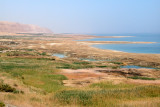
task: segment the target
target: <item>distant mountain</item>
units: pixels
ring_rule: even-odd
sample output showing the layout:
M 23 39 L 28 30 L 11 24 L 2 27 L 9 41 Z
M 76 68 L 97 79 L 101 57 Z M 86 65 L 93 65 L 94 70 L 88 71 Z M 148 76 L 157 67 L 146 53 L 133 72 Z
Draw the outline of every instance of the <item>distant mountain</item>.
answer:
M 46 28 L 44 28 L 34 25 L 27 24 L 23 24 L 12 22 L 0 21 L 0 32 L 13 33 L 54 33 L 52 31 Z

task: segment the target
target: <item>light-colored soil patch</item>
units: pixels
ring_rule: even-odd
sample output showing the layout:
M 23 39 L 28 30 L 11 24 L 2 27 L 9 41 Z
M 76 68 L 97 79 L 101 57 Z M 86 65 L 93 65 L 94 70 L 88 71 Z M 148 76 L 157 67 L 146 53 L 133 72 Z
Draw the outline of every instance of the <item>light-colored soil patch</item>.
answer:
M 137 80 L 129 79 L 128 83 L 129 82 L 130 83 L 143 84 L 149 84 L 156 85 L 160 85 L 160 80 Z
M 92 77 L 102 77 L 106 75 L 107 74 L 95 72 L 95 69 L 80 69 L 76 70 L 68 69 L 63 69 L 63 70 L 62 74 L 66 76 L 67 78 L 72 79 L 82 79 Z
M 96 83 L 104 81 L 111 81 L 115 83 L 125 82 L 129 83 L 140 84 L 156 84 L 154 85 L 160 84 L 160 80 L 135 80 L 127 78 L 126 77 L 141 75 L 145 76 L 154 77 L 154 75 L 157 73 L 153 72 L 155 70 L 145 69 L 131 69 L 133 70 L 127 69 L 121 69 L 123 70 L 116 69 L 118 70 L 112 69 L 99 68 L 95 68 L 93 69 L 77 69 L 79 70 L 63 69 L 61 73 L 61 74 L 65 75 L 68 79 L 69 80 L 64 80 L 63 82 L 65 86 L 77 87 L 81 87 L 89 85 L 93 83 Z M 146 71 L 145 73 L 141 71 Z
M 97 68 L 93 68 L 95 69 L 81 69 L 77 70 L 65 69 L 62 70 L 61 74 L 65 75 L 68 79 L 69 80 L 64 80 L 63 82 L 65 86 L 77 87 L 81 87 L 89 85 L 93 83 L 95 83 L 103 81 L 114 81 L 116 84 L 116 82 L 120 82 L 126 80 L 124 77 L 116 77 L 112 75 L 109 75 L 105 73 L 96 72 Z

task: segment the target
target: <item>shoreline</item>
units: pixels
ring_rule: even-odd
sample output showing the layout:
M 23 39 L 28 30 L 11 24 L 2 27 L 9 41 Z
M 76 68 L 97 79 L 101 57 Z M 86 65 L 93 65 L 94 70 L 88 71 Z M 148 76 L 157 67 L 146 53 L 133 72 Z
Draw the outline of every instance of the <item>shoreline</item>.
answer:
M 109 44 L 154 44 L 159 42 L 142 42 L 144 41 L 140 42 L 136 42 L 122 41 L 77 41 L 80 43 L 88 45 L 95 48 L 102 49 L 101 48 L 95 47 L 92 45 L 96 45 Z M 108 37 L 111 38 L 109 37 L 113 38 L 117 38 L 132 37 L 136 37 L 134 36 L 105 36 L 107 37 L 104 36 L 100 36 L 102 38 L 108 38 Z M 103 49 L 101 50 L 110 50 L 114 52 L 119 52 L 130 53 L 134 53 L 132 52 L 128 52 L 122 51 L 111 49 Z M 136 53 L 135 51 L 135 54 L 160 54 L 160 53 Z M 94 38 L 99 38 L 99 36 L 97 36 Z
M 80 43 L 85 43 L 89 45 L 100 44 L 149 44 L 158 43 L 156 42 L 135 42 L 121 41 L 79 41 L 81 42 L 77 41 Z
M 100 42 L 94 41 L 95 42 L 77 41 L 76 40 L 95 38 L 95 36 L 85 35 L 63 34 L 47 34 L 43 36 L 36 35 L 32 35 L 28 36 L 28 34 L 21 36 L 23 37 L 19 36 L 11 36 L 13 35 L 7 36 L 7 39 L 2 39 L 4 40 L 1 42 L 2 44 L 1 45 L 9 49 L 16 50 L 31 49 L 39 52 L 54 53 L 60 53 L 68 55 L 71 58 L 80 58 L 99 59 L 110 59 L 115 60 L 121 62 L 126 62 L 127 64 L 131 64 L 143 66 L 150 66 L 160 68 L 160 54 L 137 53 L 130 53 L 121 51 L 106 49 L 101 49 L 93 47 L 91 46 L 94 44 L 100 44 L 113 43 L 120 44 L 125 43 L 126 45 L 130 43 L 154 43 L 152 42 L 126 42 L 118 41 L 120 42 L 114 41 L 109 41 L 105 42 L 101 41 Z M 11 41 L 8 40 L 13 40 L 13 44 Z M 3 42 L 4 41 L 6 41 L 7 42 Z

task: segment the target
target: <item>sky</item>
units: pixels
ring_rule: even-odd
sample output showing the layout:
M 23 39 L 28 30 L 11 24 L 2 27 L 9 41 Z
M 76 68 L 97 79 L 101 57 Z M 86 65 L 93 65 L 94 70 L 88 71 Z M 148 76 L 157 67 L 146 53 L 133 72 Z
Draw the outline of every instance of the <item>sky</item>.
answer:
M 54 33 L 82 33 L 86 34 L 90 33 L 94 34 L 123 33 L 160 33 L 160 0 L 0 0 L 0 21 L 6 21 L 17 22 L 25 24 L 33 24 L 51 29 Z

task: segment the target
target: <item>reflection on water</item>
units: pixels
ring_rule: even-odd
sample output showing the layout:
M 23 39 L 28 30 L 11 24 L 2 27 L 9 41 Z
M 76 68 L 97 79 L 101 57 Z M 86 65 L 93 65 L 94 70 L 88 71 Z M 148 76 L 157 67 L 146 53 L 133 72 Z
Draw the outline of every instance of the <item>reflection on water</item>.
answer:
M 54 56 L 61 58 L 65 58 L 67 56 L 63 54 L 59 54 L 58 53 L 51 55 Z

